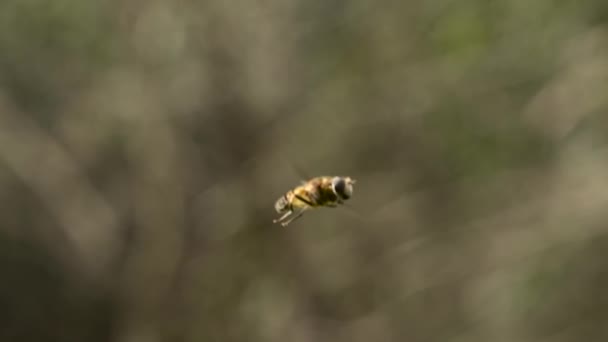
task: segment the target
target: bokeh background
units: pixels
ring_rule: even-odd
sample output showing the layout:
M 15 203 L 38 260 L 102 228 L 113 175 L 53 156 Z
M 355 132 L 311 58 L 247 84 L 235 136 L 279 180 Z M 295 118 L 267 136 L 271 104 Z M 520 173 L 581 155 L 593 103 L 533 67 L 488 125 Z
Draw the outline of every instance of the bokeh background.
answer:
M 604 341 L 608 339 L 608 53 L 607 1 L 496 0 L 368 1 L 273 0 L 261 1 L 186 0 L 160 1 L 2 0 L 0 12 L 0 340 L 8 342 L 53 341 L 179 342 L 200 341 L 497 341 Z M 274 200 L 307 176 L 350 175 L 359 181 L 348 207 L 312 211 L 286 229 L 272 224 Z

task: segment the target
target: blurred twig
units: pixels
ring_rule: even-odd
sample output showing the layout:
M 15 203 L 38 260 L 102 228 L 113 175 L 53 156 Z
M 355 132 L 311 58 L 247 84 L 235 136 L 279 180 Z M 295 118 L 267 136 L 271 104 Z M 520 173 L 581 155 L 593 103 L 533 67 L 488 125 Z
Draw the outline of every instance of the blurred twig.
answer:
M 120 225 L 113 209 L 108 203 L 95 189 L 88 180 L 78 164 L 53 136 L 15 108 L 5 99 L 0 99 L 0 157 L 14 172 L 39 198 L 60 224 L 63 230 L 56 233 L 59 241 L 64 238 L 75 254 L 68 257 L 69 262 L 77 263 L 82 272 L 91 276 L 103 276 L 112 266 L 121 243 L 119 236 Z M 57 244 L 53 241 L 48 245 L 61 256 L 64 244 Z

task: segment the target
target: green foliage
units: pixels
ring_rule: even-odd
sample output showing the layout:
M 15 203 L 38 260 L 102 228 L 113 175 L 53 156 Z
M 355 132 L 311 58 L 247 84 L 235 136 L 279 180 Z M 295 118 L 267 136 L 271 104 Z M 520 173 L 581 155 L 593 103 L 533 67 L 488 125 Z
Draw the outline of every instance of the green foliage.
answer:
M 577 317 L 588 323 L 602 321 L 602 316 L 608 313 L 608 304 L 603 293 L 608 281 L 603 268 L 607 238 L 602 235 L 590 241 L 584 241 L 579 244 L 571 243 L 548 249 L 526 264 L 523 281 L 520 287 L 515 289 L 515 296 L 514 307 L 518 318 L 525 322 L 535 322 L 527 327 L 531 336 L 542 336 L 564 331 L 570 333 L 574 332 L 574 337 L 582 332 L 589 333 L 587 324 L 571 325 L 573 318 Z
M 101 2 L 91 1 L 63 0 L 54 1 L 42 0 L 8 0 L 0 2 L 0 48 L 3 52 L 0 57 L 0 70 L 3 75 L 3 81 L 10 85 L 9 89 L 25 106 L 42 108 L 54 105 L 66 86 L 71 87 L 90 72 L 109 64 L 112 54 L 117 54 L 113 26 L 106 7 Z
M 484 178 L 505 169 L 525 167 L 538 165 L 550 156 L 549 144 L 536 132 L 528 130 L 517 118 L 506 114 L 501 118 L 499 113 L 476 113 L 475 109 L 465 104 L 452 104 L 426 116 L 425 125 L 425 133 L 437 141 L 441 152 L 439 158 L 449 173 L 458 176 L 470 176 Z
M 150 339 L 156 341 L 454 341 L 597 341 L 606 318 L 605 243 L 597 227 L 607 222 L 608 165 L 604 149 L 608 140 L 607 92 L 608 52 L 605 1 L 545 0 L 321 1 L 168 1 L 3 0 L 0 6 L 0 264 L 5 281 L 0 282 L 0 320 L 21 334 L 0 339 L 10 341 L 44 340 L 77 341 Z M 319 175 L 349 175 L 358 180 L 349 208 L 311 210 L 287 229 L 272 225 L 274 201 L 303 178 Z

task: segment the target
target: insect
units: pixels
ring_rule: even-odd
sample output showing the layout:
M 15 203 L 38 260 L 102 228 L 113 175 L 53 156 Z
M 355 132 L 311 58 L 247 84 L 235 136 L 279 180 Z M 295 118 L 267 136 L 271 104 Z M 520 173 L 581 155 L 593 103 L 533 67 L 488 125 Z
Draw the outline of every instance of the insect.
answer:
M 290 190 L 275 202 L 275 209 L 279 214 L 283 214 L 280 218 L 273 220 L 273 223 L 280 223 L 285 227 L 298 218 L 302 216 L 304 212 L 310 209 L 322 207 L 327 207 L 334 208 L 342 204 L 352 196 L 353 192 L 353 186 L 357 181 L 349 177 L 333 176 L 321 176 L 313 178 Z

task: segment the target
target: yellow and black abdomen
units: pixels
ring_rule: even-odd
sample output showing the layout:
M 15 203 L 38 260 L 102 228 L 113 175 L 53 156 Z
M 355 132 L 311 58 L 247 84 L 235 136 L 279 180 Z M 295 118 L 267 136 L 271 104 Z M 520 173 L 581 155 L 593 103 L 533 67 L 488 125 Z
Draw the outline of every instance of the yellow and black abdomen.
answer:
M 292 191 L 292 195 L 293 197 L 291 202 L 292 206 L 297 207 L 318 207 L 319 205 L 317 200 L 311 192 L 306 186 L 302 186 L 297 188 Z
M 278 199 L 275 203 L 275 210 L 279 213 L 281 213 L 298 208 L 309 207 L 317 207 L 321 205 L 311 194 L 305 186 L 300 186 L 290 191 L 283 196 Z

